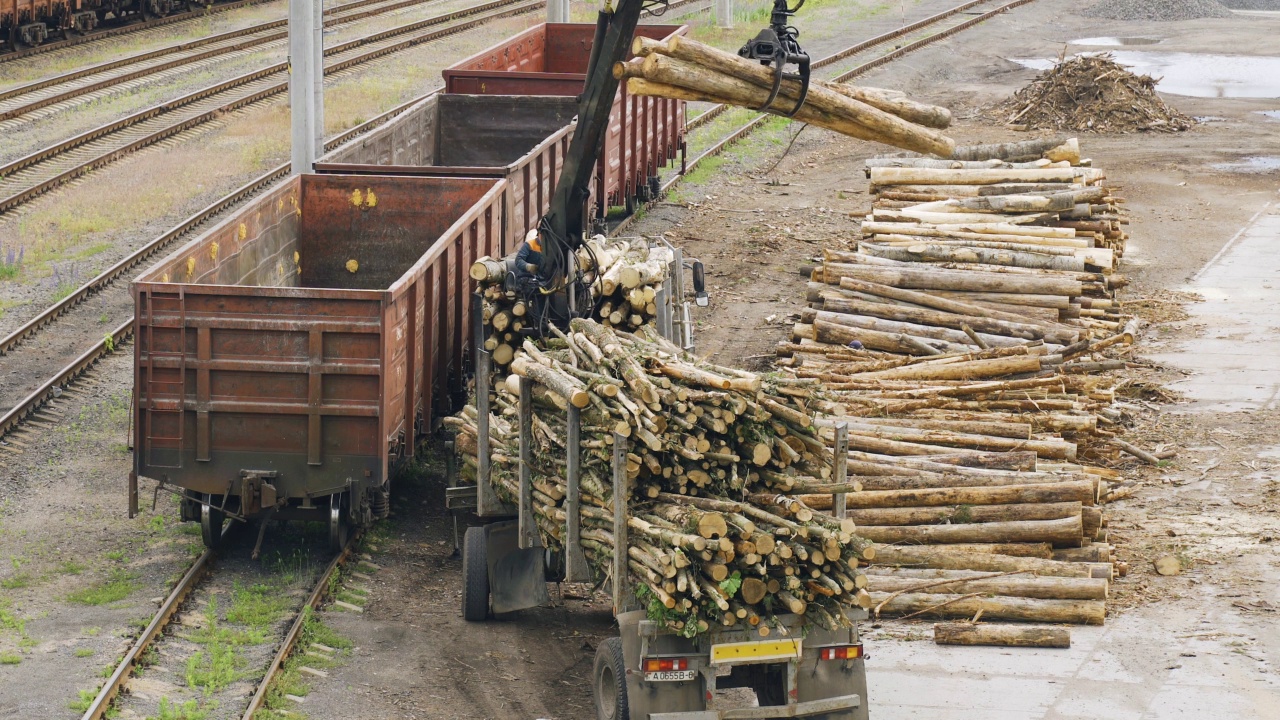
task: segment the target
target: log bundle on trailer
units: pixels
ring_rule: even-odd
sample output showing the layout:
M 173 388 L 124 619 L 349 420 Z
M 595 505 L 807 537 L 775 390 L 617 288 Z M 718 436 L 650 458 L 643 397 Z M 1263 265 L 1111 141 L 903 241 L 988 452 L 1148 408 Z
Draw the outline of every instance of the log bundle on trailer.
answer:
M 815 433 L 813 415 L 756 374 L 701 362 L 660 337 L 649 324 L 633 334 L 615 331 L 591 320 L 575 319 L 565 333 L 539 347 L 527 340 L 510 365 L 512 372 L 490 399 L 497 411 L 489 420 L 491 482 L 501 498 L 516 504 L 519 498 L 520 433 L 516 401 L 522 385 L 529 383 L 535 408 L 530 426 L 533 446 L 532 508 L 545 546 L 564 551 L 567 448 L 566 408 L 577 407 L 581 418 L 578 465 L 583 550 L 589 565 L 605 578 L 617 548 L 614 540 L 613 443 L 626 442 L 628 564 L 641 601 L 671 629 L 692 637 L 716 625 L 748 624 L 767 636 L 773 615 L 796 613 L 827 629 L 847 624 L 845 608 L 872 604 L 858 562 L 874 555 L 868 542 L 854 535 L 854 522 L 811 509 L 789 492 L 806 489 L 789 478 L 808 478 L 831 485 L 833 456 Z M 455 446 L 464 458 L 463 476 L 478 479 L 479 412 L 474 404 L 446 422 L 457 434 Z

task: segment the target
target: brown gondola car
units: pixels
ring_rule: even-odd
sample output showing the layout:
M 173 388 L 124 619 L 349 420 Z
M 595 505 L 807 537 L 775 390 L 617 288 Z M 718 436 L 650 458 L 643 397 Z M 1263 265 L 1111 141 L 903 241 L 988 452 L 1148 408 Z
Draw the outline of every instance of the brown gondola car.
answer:
M 549 95 L 575 97 L 582 93 L 596 25 L 543 23 L 443 70 L 447 94 Z M 628 95 L 623 84 L 618 89 L 604 150 L 597 164 L 594 218 L 602 221 L 611 206 L 625 206 L 630 212 L 637 201 L 651 198 L 658 190 L 658 170 L 684 151 L 685 102 L 668 99 Z M 688 26 L 664 25 L 640 25 L 635 35 L 656 39 L 687 33 Z
M 454 95 L 433 93 L 409 108 L 387 124 L 318 159 L 316 172 L 344 174 L 388 174 L 443 177 L 454 176 L 503 178 L 507 181 L 504 204 L 507 230 L 500 254 L 513 250 L 530 228 L 535 228 L 548 206 L 572 135 L 577 106 L 574 98 L 549 96 Z
M 417 438 L 453 407 L 471 357 L 468 266 L 479 256 L 497 253 L 504 240 L 504 179 L 318 175 L 297 176 L 262 195 L 149 270 L 132 285 L 136 308 L 134 469 L 130 509 L 137 507 L 136 477 L 152 478 L 183 494 L 182 517 L 202 522 L 206 544 L 215 545 L 226 517 L 326 520 L 332 543 L 342 545 L 351 524 L 364 524 L 387 511 L 388 475 L 397 460 L 413 454 Z

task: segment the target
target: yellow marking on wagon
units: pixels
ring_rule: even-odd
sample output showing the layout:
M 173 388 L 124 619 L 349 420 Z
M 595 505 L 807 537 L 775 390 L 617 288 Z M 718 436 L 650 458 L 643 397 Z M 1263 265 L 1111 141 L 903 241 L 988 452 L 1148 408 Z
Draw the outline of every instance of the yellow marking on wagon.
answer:
M 356 207 L 360 207 L 363 202 L 363 195 L 360 189 L 357 188 L 352 191 L 351 198 L 351 203 Z
M 238 225 L 238 239 L 242 241 L 247 237 L 247 225 L 243 222 Z
M 365 206 L 369 208 L 376 207 L 377 203 L 377 198 L 372 188 L 366 188 L 366 195 Z
M 351 273 L 356 273 L 359 268 L 359 262 L 355 259 L 349 259 L 345 265 L 345 268 Z
M 765 641 L 756 641 L 716 644 L 711 647 L 710 662 L 716 664 L 745 661 L 781 660 L 801 657 L 802 649 L 802 638 Z
M 188 277 L 192 276 L 196 267 L 196 259 L 193 257 L 189 257 L 186 262 L 186 273 Z
M 211 243 L 209 252 L 211 260 L 216 261 L 218 254 L 220 245 L 216 241 Z

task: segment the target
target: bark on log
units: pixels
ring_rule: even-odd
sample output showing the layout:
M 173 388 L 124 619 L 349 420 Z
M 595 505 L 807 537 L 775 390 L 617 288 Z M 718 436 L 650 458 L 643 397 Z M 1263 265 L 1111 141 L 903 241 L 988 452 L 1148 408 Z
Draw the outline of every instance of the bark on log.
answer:
M 1062 161 L 1076 163 L 1080 161 L 1078 139 L 1052 138 L 1005 143 L 985 144 L 958 146 L 950 157 L 953 159 L 975 161 L 996 158 L 1012 162 L 1043 157 L 1055 162 Z
M 1015 626 L 963 623 L 939 623 L 934 625 L 935 644 L 945 645 L 1055 648 L 1070 648 L 1070 631 L 1065 628 Z
M 1050 542 L 1058 545 L 1079 547 L 1083 533 L 1081 519 L 1077 516 L 1059 519 L 939 525 L 915 525 L 873 526 L 859 524 L 857 531 L 861 537 L 879 543 L 945 544 L 952 543 L 1031 542 Z
M 1084 284 L 1078 280 L 1052 276 L 1006 274 L 993 272 L 966 272 L 930 268 L 892 267 L 852 264 L 828 263 L 822 268 L 820 280 L 838 286 L 842 277 L 850 277 L 906 289 L 966 291 L 989 293 L 1004 293 L 1066 296 L 1072 297 L 1084 295 Z
M 894 566 L 964 570 L 976 570 L 992 572 L 1028 571 L 1040 575 L 1047 575 L 1067 577 L 1092 577 L 1093 566 L 1085 563 L 1065 562 L 1048 559 L 1006 556 L 997 554 L 968 551 L 959 551 L 942 546 L 902 547 L 875 545 L 874 566 Z
M 871 599 L 878 607 L 882 602 L 881 614 L 901 615 L 916 614 L 935 617 L 968 618 L 981 611 L 984 618 L 1019 621 L 1102 625 L 1106 615 L 1104 602 L 1095 600 L 1052 600 L 1000 597 L 969 597 L 954 595 L 923 593 L 905 594 L 889 599 L 889 594 L 872 592 Z
M 1038 520 L 1052 520 L 1071 517 L 1081 514 L 1083 506 L 1077 502 L 1033 503 L 1027 504 L 938 506 L 923 508 L 874 508 L 849 510 L 847 516 L 859 526 L 891 526 L 951 523 L 970 524 Z M 830 502 L 823 503 L 818 500 L 823 496 L 811 496 L 805 495 L 798 498 L 811 508 L 818 510 L 830 510 Z
M 930 579 L 868 573 L 868 591 L 873 592 L 915 592 L 931 594 L 959 594 L 978 593 L 1009 597 L 1073 600 L 1105 600 L 1108 596 L 1109 581 L 1102 579 L 1091 578 L 1035 577 L 1017 575 L 995 578 L 968 580 L 962 577 L 943 584 L 935 584 L 947 578 Z
M 1093 483 L 1086 480 L 1077 480 L 1068 482 L 987 487 L 881 491 L 867 491 L 846 495 L 846 502 L 849 508 L 908 507 L 954 505 L 983 505 L 1080 501 L 1084 505 L 1095 505 L 1097 490 Z

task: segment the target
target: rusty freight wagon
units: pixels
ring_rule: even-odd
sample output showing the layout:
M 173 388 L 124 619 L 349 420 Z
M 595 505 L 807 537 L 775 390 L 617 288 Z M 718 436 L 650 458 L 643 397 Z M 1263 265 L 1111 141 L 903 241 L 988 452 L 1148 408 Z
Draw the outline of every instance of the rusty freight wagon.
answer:
M 389 471 L 398 460 L 414 453 L 417 440 L 461 396 L 464 371 L 470 362 L 469 265 L 479 256 L 496 253 L 502 238 L 504 179 L 305 175 L 288 180 L 158 263 L 132 285 L 136 308 L 134 464 L 129 507 L 136 509 L 138 476 L 154 479 L 164 488 L 182 494 L 182 519 L 201 521 L 205 544 L 216 545 L 226 518 L 319 520 L 329 523 L 331 543 L 341 546 L 351 525 L 362 525 L 387 511 Z
M 93 9 L 97 4 L 84 0 L 0 0 L 0 44 L 11 50 L 21 45 L 32 46 L 39 45 L 51 36 L 60 35 L 67 29 L 74 29 L 84 33 L 94 28 L 99 18 Z
M 504 178 L 507 182 L 504 192 L 506 231 L 497 256 L 510 252 L 539 221 L 548 208 L 574 128 L 577 103 L 573 98 L 550 96 L 458 95 L 432 93 L 381 127 L 321 157 L 314 167 L 319 173 Z
M 445 93 L 456 94 L 544 95 L 576 97 L 583 91 L 596 25 L 547 23 L 538 25 L 444 70 Z M 625 206 L 630 212 L 636 201 L 650 198 L 658 189 L 658 170 L 684 151 L 685 102 L 676 100 L 629 95 L 621 84 L 611 114 L 605 146 L 597 164 L 594 218 L 602 222 L 611 206 Z M 659 40 L 687 32 L 687 26 L 665 25 L 640 25 L 635 34 Z

